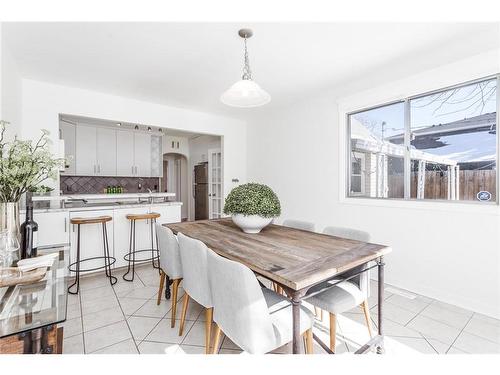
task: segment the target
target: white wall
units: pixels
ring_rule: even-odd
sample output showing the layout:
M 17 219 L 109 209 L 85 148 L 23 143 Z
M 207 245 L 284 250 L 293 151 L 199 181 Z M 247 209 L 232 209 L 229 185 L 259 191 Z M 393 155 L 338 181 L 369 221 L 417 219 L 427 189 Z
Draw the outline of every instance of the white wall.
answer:
M 387 244 L 393 248 L 393 253 L 387 257 L 386 280 L 390 284 L 492 316 L 500 318 L 500 211 L 498 206 L 480 206 L 461 203 L 454 204 L 448 203 L 355 200 L 345 198 L 345 111 L 379 104 L 408 95 L 435 89 L 500 72 L 498 50 L 418 74 L 402 80 L 339 100 L 332 95 L 325 94 L 298 104 L 256 117 L 248 122 L 248 180 L 269 184 L 276 191 L 281 201 L 283 210 L 282 218 L 296 218 L 316 222 L 320 231 L 327 225 L 347 226 L 371 232 L 373 242 Z
M 5 135 L 8 139 L 12 139 L 20 130 L 22 119 L 22 111 L 21 107 L 22 95 L 22 81 L 13 58 L 5 42 L 2 38 L 1 30 L 0 32 L 0 109 L 0 118 L 10 123 L 7 127 Z
M 109 120 L 145 124 L 205 134 L 217 134 L 223 136 L 223 146 L 226 157 L 226 162 L 224 172 L 224 191 L 226 196 L 234 185 L 231 180 L 236 177 L 243 183 L 246 179 L 246 124 L 242 121 L 215 115 L 115 96 L 88 90 L 62 86 L 33 80 L 22 79 L 22 123 L 21 134 L 23 138 L 30 139 L 39 135 L 40 129 L 45 128 L 51 132 L 51 136 L 54 141 L 58 138 L 58 115 L 62 113 Z

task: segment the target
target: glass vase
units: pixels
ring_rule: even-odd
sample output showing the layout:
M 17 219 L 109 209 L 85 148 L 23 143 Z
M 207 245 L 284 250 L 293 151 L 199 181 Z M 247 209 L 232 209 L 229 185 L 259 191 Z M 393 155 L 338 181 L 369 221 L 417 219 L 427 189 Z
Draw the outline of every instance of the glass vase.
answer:
M 19 241 L 20 241 L 20 206 L 19 201 L 15 202 L 0 202 L 0 231 L 5 231 L 9 233 Z

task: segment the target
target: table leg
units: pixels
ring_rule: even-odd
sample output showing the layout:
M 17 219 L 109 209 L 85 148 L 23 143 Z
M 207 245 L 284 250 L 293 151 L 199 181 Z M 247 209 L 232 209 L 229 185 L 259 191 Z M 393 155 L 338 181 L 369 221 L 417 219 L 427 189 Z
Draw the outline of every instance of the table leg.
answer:
M 168 301 L 171 297 L 171 293 L 170 286 L 172 283 L 172 279 L 171 281 L 168 275 L 166 275 L 165 286 L 165 297 Z
M 383 339 L 383 311 L 384 289 L 384 267 L 385 265 L 383 257 L 380 257 L 378 263 L 378 335 L 382 338 L 376 348 L 378 354 L 384 354 Z
M 292 317 L 293 321 L 292 352 L 294 354 L 300 354 L 301 341 L 300 328 L 300 315 L 301 305 L 302 299 L 300 294 L 295 291 L 292 295 Z

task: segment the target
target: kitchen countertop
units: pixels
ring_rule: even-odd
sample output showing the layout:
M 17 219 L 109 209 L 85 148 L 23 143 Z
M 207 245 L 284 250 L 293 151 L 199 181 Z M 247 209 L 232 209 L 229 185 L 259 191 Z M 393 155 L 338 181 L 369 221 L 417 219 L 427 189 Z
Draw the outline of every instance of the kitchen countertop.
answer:
M 57 212 L 87 211 L 97 210 L 114 209 L 120 209 L 135 208 L 144 206 L 145 207 L 153 205 L 178 206 L 182 205 L 182 202 L 172 201 L 162 202 L 160 202 L 110 202 L 88 203 L 81 202 L 67 203 L 64 208 L 60 202 L 52 202 L 50 207 L 37 207 L 36 201 L 34 204 L 34 213 Z M 21 213 L 25 212 L 23 209 Z
M 38 196 L 33 196 L 33 201 L 59 201 L 82 200 L 101 200 L 136 199 L 143 199 L 168 198 L 175 197 L 176 193 L 160 192 L 146 193 L 130 193 L 108 194 L 76 194 L 68 195 Z

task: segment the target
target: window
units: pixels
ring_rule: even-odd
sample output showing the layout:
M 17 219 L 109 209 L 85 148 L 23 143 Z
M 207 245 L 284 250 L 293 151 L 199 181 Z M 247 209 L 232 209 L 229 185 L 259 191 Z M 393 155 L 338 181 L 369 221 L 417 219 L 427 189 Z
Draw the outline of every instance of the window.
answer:
M 348 196 L 359 196 L 377 198 L 388 198 L 491 202 L 497 202 L 497 77 L 409 98 L 403 101 L 353 113 L 348 115 L 350 168 Z
M 351 161 L 350 182 L 350 196 L 357 196 L 385 198 L 404 198 L 403 184 L 404 176 L 403 170 L 404 162 L 404 145 L 391 142 L 390 138 L 404 132 L 404 102 L 392 104 L 356 113 L 349 116 L 350 130 L 350 157 Z

